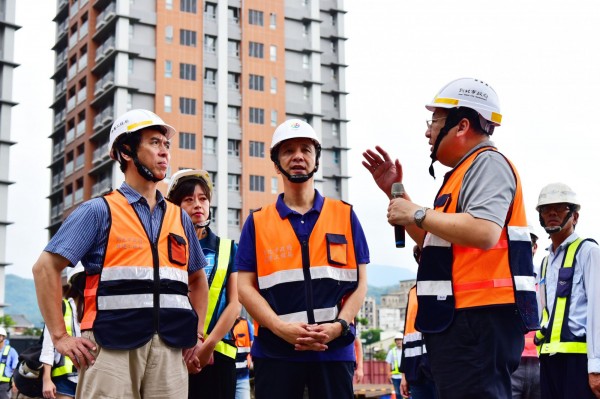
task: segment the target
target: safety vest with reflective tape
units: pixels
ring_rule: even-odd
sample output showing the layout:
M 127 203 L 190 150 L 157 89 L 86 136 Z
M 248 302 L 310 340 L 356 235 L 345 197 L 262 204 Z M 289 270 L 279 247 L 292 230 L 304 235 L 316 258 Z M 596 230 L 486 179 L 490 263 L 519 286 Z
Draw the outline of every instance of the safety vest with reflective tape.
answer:
M 11 348 L 9 344 L 5 344 L 0 361 L 0 382 L 9 382 L 11 381 L 11 377 L 7 377 L 5 374 L 6 365 L 9 353 Z
M 236 357 L 236 369 L 240 370 L 248 368 L 248 355 L 250 354 L 251 346 L 251 341 L 248 320 L 239 316 L 234 325 L 233 332 L 235 338 L 237 349 L 238 349 Z
M 188 295 L 188 268 L 189 246 L 183 225 L 181 208 L 167 201 L 156 243 L 152 243 L 135 209 L 118 189 L 103 197 L 109 209 L 110 225 L 103 266 L 100 274 L 86 276 L 85 309 L 81 326 L 82 330 L 93 329 L 96 340 L 103 347 L 110 349 L 133 349 L 145 345 L 156 332 L 169 347 L 186 348 L 196 345 L 198 317 L 191 305 Z
M 404 373 L 407 382 L 412 383 L 422 381 L 423 377 L 431 379 L 431 374 L 427 352 L 424 339 L 422 333 L 415 329 L 415 321 L 418 308 L 416 289 L 416 284 L 409 291 L 405 320 L 405 325 L 403 345 L 402 358 L 400 367 L 400 371 Z
M 299 241 L 290 222 L 281 218 L 274 203 L 253 213 L 255 228 L 258 286 L 261 294 L 279 317 L 286 322 L 297 322 L 316 323 L 331 322 L 337 318 L 344 298 L 355 290 L 358 284 L 358 271 L 354 245 L 351 221 L 352 206 L 338 200 L 325 198 L 322 209 L 308 240 Z M 294 348 L 260 325 L 256 340 L 271 339 L 272 346 L 291 347 L 292 353 Z M 349 338 L 348 344 L 353 344 L 353 337 L 349 335 L 345 337 L 339 337 L 329 344 L 330 349 Z
M 51 375 L 53 377 L 57 377 L 65 375 L 68 376 L 72 376 L 77 375 L 77 371 L 74 366 L 73 362 L 71 360 L 69 356 L 61 355 L 59 362 L 52 368 Z M 63 316 L 64 321 L 67 333 L 69 336 L 73 336 L 75 333 L 75 318 L 73 317 L 73 313 L 71 305 L 68 299 L 63 299 L 63 304 L 65 308 Z
M 234 244 L 232 240 L 227 239 L 217 238 L 218 243 L 217 255 L 215 258 L 216 263 L 212 271 L 210 278 L 210 285 L 208 297 L 208 305 L 204 327 L 204 334 L 207 336 L 213 329 L 217 322 L 219 316 L 217 308 L 223 295 L 232 266 L 231 251 Z M 237 351 L 236 347 L 220 339 L 215 346 L 215 351 L 233 359 L 235 359 Z
M 396 375 L 401 374 L 400 368 L 401 354 L 398 353 L 399 349 L 400 351 L 403 350 L 396 347 L 395 347 L 391 349 L 392 355 L 392 362 L 394 362 L 390 365 L 391 367 L 391 373 L 392 375 Z
M 516 303 L 525 326 L 528 330 L 539 329 L 530 237 L 527 225 L 520 179 L 513 165 L 506 159 L 512 171 L 516 182 L 516 191 L 498 242 L 493 248 L 486 250 L 454 244 L 429 232 L 425 236 L 423 251 L 417 275 L 417 291 L 419 306 L 416 321 L 416 327 L 420 332 L 434 333 L 443 331 L 452 323 L 455 309 L 473 308 Z M 492 147 L 482 147 L 469 155 L 447 174 L 434 203 L 435 210 L 447 213 L 457 213 L 458 200 L 465 175 L 478 155 L 486 151 L 497 151 Z
M 555 301 L 552 315 L 550 317 L 547 305 L 545 302 L 547 286 L 544 283 L 544 292 L 542 304 L 542 329 L 536 333 L 536 340 L 540 354 L 565 353 L 572 353 L 583 354 L 587 353 L 586 335 L 579 337 L 575 336 L 570 330 L 568 324 L 569 310 L 574 274 L 576 263 L 576 256 L 583 242 L 594 240 L 577 238 L 576 240 L 569 244 L 566 250 L 561 267 L 557 284 Z M 547 255 L 542 262 L 541 278 L 543 281 L 546 277 L 548 259 Z

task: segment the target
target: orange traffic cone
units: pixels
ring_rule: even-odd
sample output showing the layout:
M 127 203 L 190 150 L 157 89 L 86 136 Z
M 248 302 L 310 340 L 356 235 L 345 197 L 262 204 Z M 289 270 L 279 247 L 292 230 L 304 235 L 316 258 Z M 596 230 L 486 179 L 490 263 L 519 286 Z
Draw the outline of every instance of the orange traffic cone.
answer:
M 392 388 L 391 395 L 390 394 L 390 399 L 396 399 L 396 395 L 395 390 L 396 389 Z

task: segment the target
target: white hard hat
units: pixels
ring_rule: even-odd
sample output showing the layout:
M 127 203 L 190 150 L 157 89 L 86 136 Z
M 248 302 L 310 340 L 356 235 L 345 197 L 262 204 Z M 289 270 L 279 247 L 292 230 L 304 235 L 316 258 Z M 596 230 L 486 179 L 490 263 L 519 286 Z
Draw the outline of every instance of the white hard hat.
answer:
M 159 126 L 163 128 L 163 131 L 167 139 L 170 139 L 177 131 L 171 126 L 167 124 L 156 114 L 150 111 L 142 109 L 135 109 L 127 112 L 118 118 L 113 124 L 110 131 L 109 144 L 109 154 L 112 159 L 117 160 L 117 155 L 113 148 L 115 142 L 122 134 L 135 132 L 139 130 L 153 126 Z
M 283 141 L 295 138 L 308 138 L 313 140 L 316 145 L 320 146 L 321 142 L 314 129 L 305 121 L 298 119 L 289 119 L 278 126 L 273 134 L 271 146 L 271 152 L 273 155 L 273 149 Z
M 209 174 L 207 171 L 198 169 L 186 169 L 178 171 L 172 175 L 168 186 L 166 198 L 170 199 L 173 191 L 177 188 L 178 184 L 184 181 L 192 179 L 201 179 L 206 182 L 211 193 L 213 189 L 213 185 Z
M 498 96 L 491 86 L 480 80 L 472 78 L 462 78 L 453 81 L 444 86 L 426 107 L 430 111 L 434 112 L 436 108 L 444 108 L 448 109 L 460 107 L 470 108 L 478 112 L 482 117 L 496 126 L 500 126 L 502 118 Z
M 541 206 L 549 204 L 565 203 L 574 205 L 574 211 L 579 211 L 580 207 L 580 203 L 577 198 L 576 194 L 570 187 L 563 183 L 551 183 L 544 187 L 540 192 L 536 209 L 539 213 Z
M 7 336 L 7 332 L 5 328 L 1 326 L 0 327 L 0 335 L 7 337 L 5 336 Z
M 529 224 L 527 225 L 530 236 L 536 237 L 535 238 L 536 240 L 539 239 L 539 235 L 537 234 L 533 225 Z
M 72 280 L 77 274 L 85 272 L 85 269 L 81 262 L 80 262 L 74 267 L 69 268 L 67 272 L 67 282 L 72 284 Z
M 404 337 L 403 333 L 398 333 L 394 336 L 394 340 L 403 339 Z

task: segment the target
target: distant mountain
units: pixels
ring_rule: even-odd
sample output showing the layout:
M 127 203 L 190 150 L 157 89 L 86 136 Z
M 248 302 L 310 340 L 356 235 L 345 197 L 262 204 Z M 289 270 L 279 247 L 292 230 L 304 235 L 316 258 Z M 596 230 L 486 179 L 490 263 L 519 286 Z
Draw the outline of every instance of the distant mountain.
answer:
M 5 283 L 5 302 L 9 305 L 4 309 L 6 315 L 13 315 L 22 314 L 37 327 L 42 327 L 43 319 L 38 307 L 34 284 L 33 280 L 24 278 L 11 274 L 6 274 Z
M 416 272 L 409 269 L 392 266 L 369 264 L 367 267 L 367 277 L 369 286 L 378 287 L 383 287 L 398 286 L 399 281 L 414 279 L 416 278 Z

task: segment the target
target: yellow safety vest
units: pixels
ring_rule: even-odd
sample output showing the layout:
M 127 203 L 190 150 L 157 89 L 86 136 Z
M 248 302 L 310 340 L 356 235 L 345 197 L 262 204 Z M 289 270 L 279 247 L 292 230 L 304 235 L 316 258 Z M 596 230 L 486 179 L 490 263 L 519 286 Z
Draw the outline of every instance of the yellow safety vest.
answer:
M 399 363 L 398 348 L 396 347 L 392 349 L 393 364 L 392 365 L 392 372 L 390 372 L 394 375 L 401 374 L 400 370 L 399 369 L 400 364 Z
M 216 317 L 216 309 L 224 287 L 229 265 L 231 250 L 233 244 L 232 240 L 221 238 L 218 250 L 218 255 L 216 268 L 213 272 L 214 276 L 209 289 L 208 302 L 208 307 L 204 327 L 204 334 L 207 336 L 209 326 L 214 317 Z M 233 359 L 235 359 L 238 348 L 221 340 L 215 345 L 215 351 Z
M 585 241 L 579 238 L 568 245 L 562 264 L 561 269 L 571 269 L 572 273 L 564 273 L 570 276 L 563 279 L 559 278 L 553 312 L 551 316 L 549 314 L 547 304 L 543 303 L 542 316 L 542 329 L 536 332 L 536 342 L 540 354 L 564 353 L 583 354 L 587 354 L 587 345 L 585 341 L 581 342 L 569 340 L 562 336 L 563 330 L 568 330 L 568 317 L 565 318 L 567 307 L 570 302 L 571 291 L 570 291 L 559 296 L 558 290 L 561 284 L 572 284 L 574 272 L 573 266 L 577 252 L 581 245 Z M 545 257 L 542 264 L 541 276 L 542 280 L 546 278 L 546 274 L 548 261 L 548 257 Z M 545 302 L 546 296 L 546 285 L 544 285 L 543 296 Z
M 69 357 L 62 355 L 60 360 L 56 366 L 52 368 L 51 375 L 53 377 L 57 377 L 65 375 L 71 376 L 77 374 L 77 370 L 75 368 L 73 363 Z M 66 329 L 69 336 L 73 336 L 75 332 L 74 319 L 72 309 L 70 304 L 67 299 L 62 299 L 65 306 L 65 311 L 63 316 Z
M 4 375 L 7 360 L 10 349 L 10 345 L 6 344 L 2 353 L 2 356 L 0 362 L 0 382 L 10 382 L 11 378 Z

